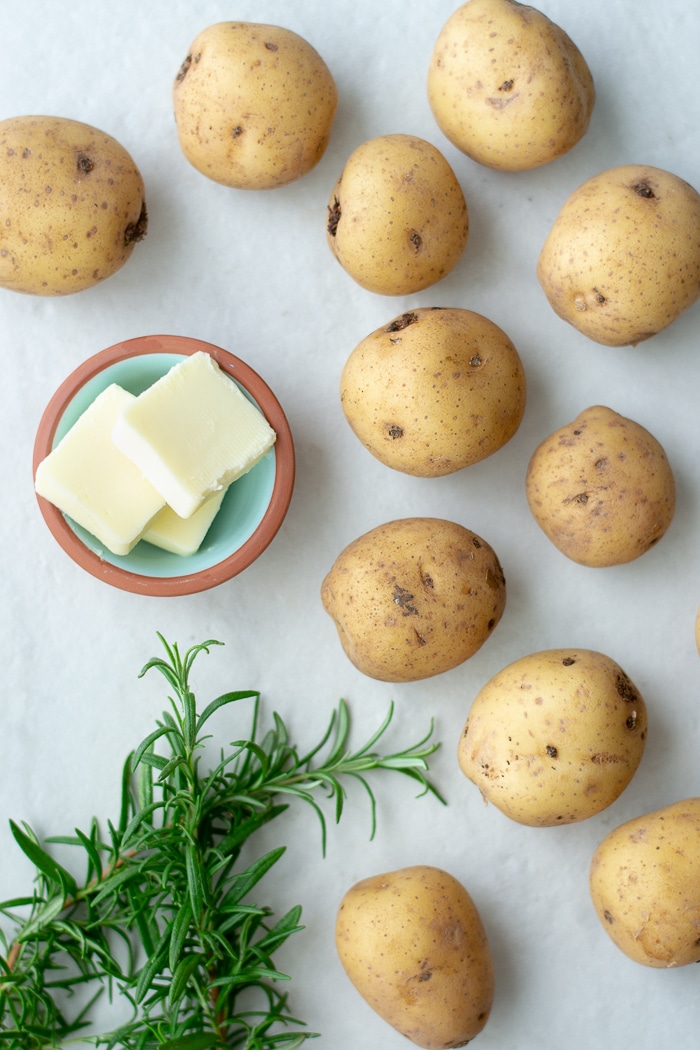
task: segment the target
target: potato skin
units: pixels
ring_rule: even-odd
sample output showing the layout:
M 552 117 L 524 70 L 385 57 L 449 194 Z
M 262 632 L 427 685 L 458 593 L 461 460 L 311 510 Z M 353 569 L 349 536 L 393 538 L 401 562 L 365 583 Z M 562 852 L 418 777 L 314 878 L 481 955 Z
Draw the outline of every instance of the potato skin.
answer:
M 480 690 L 472 704 L 458 747 L 458 762 L 463 774 L 479 788 L 483 797 L 512 820 L 532 827 L 547 827 L 579 822 L 601 811 L 613 803 L 631 781 L 644 752 L 647 732 L 647 705 L 627 675 L 612 658 L 592 650 L 558 648 L 526 655 L 501 670 Z
M 607 346 L 633 346 L 663 331 L 700 297 L 700 193 L 677 176 L 662 169 L 643 165 L 626 165 L 604 171 L 583 183 L 565 201 L 542 247 L 537 264 L 538 279 L 552 309 L 563 319 L 591 340 Z
M 438 518 L 416 517 L 395 520 L 374 528 L 348 545 L 338 556 L 320 587 L 323 606 L 334 621 L 343 649 L 353 664 L 367 676 L 385 681 L 408 682 L 430 677 L 454 668 L 472 656 L 482 646 L 500 620 L 505 607 L 506 592 L 504 575 L 496 554 L 487 542 L 461 525 Z
M 349 275 L 361 286 L 376 293 L 391 296 L 418 292 L 438 282 L 456 266 L 466 246 L 469 226 L 467 205 L 460 185 L 450 165 L 438 149 L 421 138 L 403 134 L 390 134 L 367 140 L 351 153 L 328 201 L 327 242 L 332 252 Z
M 628 821 L 610 832 L 596 849 L 591 862 L 589 877 L 591 898 L 603 928 L 620 950 L 637 963 L 656 968 L 669 968 L 700 962 L 700 797 L 691 797 Z
M 482 165 L 506 171 L 520 171 L 539 167 L 570 151 L 587 131 L 596 99 L 592 75 L 579 49 L 562 29 L 535 8 L 509 0 L 468 0 L 450 16 L 441 31 L 433 49 L 428 72 L 428 99 L 435 118 L 443 133 L 457 148 Z
M 366 1002 L 386 1021 L 416 1045 L 431 1050 L 464 1046 L 485 1028 L 494 997 L 494 971 L 486 932 L 477 908 L 464 887 L 453 876 L 435 867 L 419 865 L 363 879 L 346 892 L 338 911 L 335 935 L 338 954 L 346 973 Z
M 525 411 L 526 383 L 522 362 L 512 341 L 497 325 L 476 312 L 457 308 L 421 308 L 401 315 L 363 339 L 349 356 L 341 376 L 341 405 L 350 427 L 372 455 L 391 468 L 416 476 L 433 477 L 448 475 L 492 455 L 513 438 Z
M 239 189 L 274 189 L 288 184 L 308 174 L 322 158 L 329 140 L 338 103 L 337 86 L 324 60 L 308 42 L 292 31 L 278 26 L 244 22 L 220 22 L 205 28 L 193 41 L 173 85 L 174 112 L 180 146 L 187 160 L 202 174 L 220 184 Z
M 574 562 L 591 567 L 607 567 L 627 563 L 641 556 L 660 540 L 669 528 L 675 514 L 676 492 L 674 476 L 662 446 L 644 427 L 604 406 L 593 406 L 544 440 L 533 453 L 526 473 L 526 498 L 536 522 L 555 546 Z
M 147 219 L 143 179 L 130 154 L 111 136 L 91 126 L 68 118 L 38 115 L 14 117 L 0 122 L 0 286 L 20 293 L 48 296 L 68 295 L 91 287 L 118 271 L 130 257 L 135 244 L 146 235 Z

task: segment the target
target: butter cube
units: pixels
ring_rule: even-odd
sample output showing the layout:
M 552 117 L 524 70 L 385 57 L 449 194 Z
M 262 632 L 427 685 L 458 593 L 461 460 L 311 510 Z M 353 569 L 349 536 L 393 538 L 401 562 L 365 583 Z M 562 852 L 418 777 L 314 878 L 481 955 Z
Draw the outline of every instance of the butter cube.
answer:
M 111 384 L 97 397 L 36 469 L 35 490 L 95 537 L 115 555 L 127 555 L 138 541 L 144 529 L 164 505 L 164 499 L 142 475 L 139 469 L 116 448 L 112 440 L 113 428 L 125 407 L 137 400 L 133 395 L 116 384 Z
M 205 499 L 204 503 L 187 519 L 181 518 L 166 504 L 143 532 L 142 539 L 153 545 L 180 556 L 190 556 L 198 551 L 217 514 L 227 490 L 222 489 Z
M 118 448 L 132 461 L 180 518 L 189 518 L 211 494 L 224 488 L 251 469 L 275 443 L 276 435 L 256 406 L 252 404 L 230 377 L 223 372 L 208 353 L 197 352 L 176 365 L 124 409 L 114 426 L 113 439 Z

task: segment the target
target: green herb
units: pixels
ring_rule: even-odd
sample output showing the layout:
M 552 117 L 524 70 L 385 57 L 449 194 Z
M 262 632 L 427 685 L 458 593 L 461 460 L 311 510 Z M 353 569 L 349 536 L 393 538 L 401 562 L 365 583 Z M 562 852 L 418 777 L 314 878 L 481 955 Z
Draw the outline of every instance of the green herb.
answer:
M 372 836 L 376 825 L 376 799 L 366 774 L 393 769 L 417 782 L 421 793 L 439 794 L 427 778 L 427 760 L 439 746 L 429 742 L 433 727 L 415 746 L 384 756 L 374 748 L 391 723 L 393 708 L 365 746 L 353 752 L 349 747 L 349 708 L 341 700 L 319 745 L 303 755 L 290 743 L 284 721 L 274 713 L 272 727 L 260 734 L 260 695 L 257 691 L 226 692 L 199 712 L 189 681 L 195 657 L 221 643 L 210 641 L 190 648 L 183 656 L 161 637 L 167 658 L 149 660 L 140 675 L 153 668 L 163 673 L 174 693 L 162 718 L 124 765 L 120 819 L 102 832 L 94 819 L 88 831 L 46 840 L 75 848 L 81 859 L 81 879 L 57 861 L 28 825 L 10 822 L 15 841 L 36 868 L 33 894 L 0 903 L 0 913 L 11 928 L 0 935 L 0 1046 L 36 1050 L 79 1043 L 112 1048 L 180 1050 L 233 1047 L 249 1050 L 293 1050 L 313 1036 L 289 1010 L 287 995 L 279 989 L 290 979 L 275 966 L 273 954 L 300 927 L 300 906 L 277 918 L 256 897 L 260 881 L 281 858 L 285 847 L 271 850 L 244 866 L 240 861 L 242 847 L 257 830 L 286 811 L 289 796 L 309 802 L 320 820 L 324 850 L 327 824 L 316 794 L 329 796 L 338 822 L 346 801 L 344 782 L 351 777 L 364 786 L 370 802 Z M 252 701 L 252 727 L 247 738 L 234 741 L 212 769 L 202 773 L 200 759 L 211 717 L 222 707 L 245 700 Z M 92 1006 L 103 993 L 129 1018 L 109 1033 L 93 1034 Z

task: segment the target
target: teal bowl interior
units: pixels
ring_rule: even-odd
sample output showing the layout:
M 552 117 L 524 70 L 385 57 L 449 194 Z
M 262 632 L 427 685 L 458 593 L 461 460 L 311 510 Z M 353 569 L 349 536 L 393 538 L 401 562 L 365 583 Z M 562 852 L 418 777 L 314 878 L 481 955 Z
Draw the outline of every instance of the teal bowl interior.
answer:
M 207 350 L 251 402 L 259 408 L 278 435 L 275 445 L 249 472 L 231 484 L 217 514 L 197 553 L 182 557 L 141 540 L 127 556 L 113 555 L 90 533 L 42 499 L 38 499 L 44 518 L 61 546 L 87 571 L 122 589 L 157 595 L 183 594 L 210 588 L 237 574 L 260 555 L 278 531 L 290 502 L 294 479 L 294 451 L 287 421 L 277 400 L 262 379 L 243 362 L 219 348 L 185 337 L 145 337 L 114 346 L 90 359 L 66 380 L 45 411 L 35 443 L 34 466 L 57 444 L 97 396 L 113 382 L 137 396 L 188 355 L 199 350 Z

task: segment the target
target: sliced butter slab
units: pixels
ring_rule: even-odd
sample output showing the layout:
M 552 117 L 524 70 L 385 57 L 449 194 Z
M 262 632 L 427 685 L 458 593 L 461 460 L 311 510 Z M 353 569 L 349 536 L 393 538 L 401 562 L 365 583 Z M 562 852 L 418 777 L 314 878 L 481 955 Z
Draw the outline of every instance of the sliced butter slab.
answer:
M 112 432 L 116 421 L 126 406 L 137 400 L 133 395 L 116 384 L 111 384 L 95 399 L 51 452 L 38 466 L 35 479 L 36 491 L 97 538 L 108 550 L 117 555 L 127 555 L 138 541 L 144 529 L 164 505 L 164 499 L 143 476 L 139 469 L 114 446 Z
M 274 444 L 276 435 L 261 412 L 247 398 L 232 379 L 223 372 L 209 354 L 199 351 L 176 365 L 124 409 L 114 427 L 113 439 L 118 448 L 133 462 L 179 516 L 188 519 L 208 497 L 251 469 Z
M 207 498 L 197 511 L 186 519 L 180 517 L 167 505 L 159 512 L 142 534 L 143 540 L 167 551 L 184 557 L 197 553 L 221 506 L 226 490 L 222 489 Z

